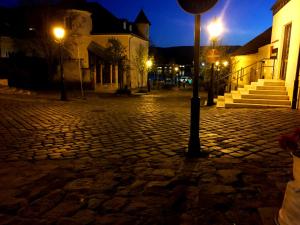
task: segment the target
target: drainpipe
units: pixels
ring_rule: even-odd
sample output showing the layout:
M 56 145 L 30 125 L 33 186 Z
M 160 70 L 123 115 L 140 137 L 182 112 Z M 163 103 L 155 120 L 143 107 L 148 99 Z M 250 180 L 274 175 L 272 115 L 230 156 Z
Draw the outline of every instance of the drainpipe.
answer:
M 292 102 L 292 109 L 297 109 L 298 96 L 299 80 L 300 64 L 300 50 L 299 48 L 298 59 L 297 67 L 294 83 L 293 97 Z

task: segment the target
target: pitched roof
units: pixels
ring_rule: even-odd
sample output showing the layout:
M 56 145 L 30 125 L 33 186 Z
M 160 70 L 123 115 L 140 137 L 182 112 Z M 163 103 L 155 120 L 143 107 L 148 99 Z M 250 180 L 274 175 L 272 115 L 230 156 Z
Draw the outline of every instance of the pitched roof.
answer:
M 145 14 L 143 10 L 141 10 L 135 20 L 135 23 L 145 23 L 151 25 L 151 23 Z
M 65 0 L 60 3 L 61 4 L 48 6 L 46 7 L 52 10 L 59 9 L 76 9 L 90 12 L 92 20 L 92 30 L 91 34 L 134 34 L 141 38 L 144 38 L 139 32 L 134 22 L 130 22 L 125 19 L 119 19 L 109 11 L 97 2 L 87 2 L 84 0 Z M 38 5 L 34 7 L 16 7 L 10 8 L 0 7 L 0 35 L 17 36 L 23 36 L 27 32 L 28 34 L 28 16 L 36 14 L 43 6 Z M 144 13 L 140 14 L 139 20 L 142 20 L 143 15 L 146 17 Z M 36 18 L 34 23 L 43 21 Z
M 232 53 L 233 56 L 240 55 L 244 55 L 257 53 L 259 48 L 265 45 L 270 44 L 271 40 L 272 30 L 272 26 L 265 31 L 253 39 L 249 42 Z
M 273 13 L 273 15 L 274 15 L 290 1 L 291 0 L 277 0 L 274 5 L 273 5 L 271 9 L 272 9 Z
M 69 2 L 65 0 L 66 2 L 61 5 L 65 8 L 70 8 L 88 11 L 93 15 L 91 15 L 93 23 L 92 34 L 127 34 L 131 33 L 143 38 L 136 27 L 136 22 L 130 22 L 125 19 L 120 19 L 118 18 L 100 4 L 97 2 L 87 2 L 83 0 L 76 0 L 75 2 L 71 1 Z M 143 11 L 143 13 L 145 18 L 147 19 Z M 142 19 L 142 14 L 140 19 Z M 140 12 L 139 16 L 142 13 Z

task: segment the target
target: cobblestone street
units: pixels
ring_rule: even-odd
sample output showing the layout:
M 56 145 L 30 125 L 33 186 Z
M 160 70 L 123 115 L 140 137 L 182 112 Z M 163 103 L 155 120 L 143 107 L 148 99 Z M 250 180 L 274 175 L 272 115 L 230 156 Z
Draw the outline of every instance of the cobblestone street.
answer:
M 134 225 L 158 224 L 213 225 L 271 225 L 276 214 L 281 205 L 286 184 L 292 177 L 291 173 L 292 159 L 288 152 L 281 151 L 277 140 L 279 135 L 289 132 L 300 125 L 300 112 L 287 109 L 218 109 L 214 107 L 201 107 L 201 129 L 200 134 L 202 148 L 210 152 L 209 158 L 201 159 L 188 159 L 183 155 L 188 143 L 189 131 L 190 93 L 182 91 L 164 91 L 147 95 L 126 97 L 110 96 L 90 96 L 87 100 L 75 99 L 66 102 L 34 96 L 24 97 L 20 95 L 0 95 L 0 225 L 98 225 L 103 224 Z

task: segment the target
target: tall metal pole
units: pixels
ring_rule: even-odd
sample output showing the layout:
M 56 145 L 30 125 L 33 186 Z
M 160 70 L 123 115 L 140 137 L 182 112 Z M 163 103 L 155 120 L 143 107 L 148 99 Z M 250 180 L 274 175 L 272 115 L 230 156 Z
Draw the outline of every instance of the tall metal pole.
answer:
M 64 76 L 63 61 L 63 53 L 62 42 L 59 43 L 60 59 L 60 68 L 61 84 L 61 99 L 62 101 L 66 101 L 67 100 L 64 81 Z
M 194 54 L 194 69 L 193 90 L 193 96 L 191 100 L 191 112 L 190 131 L 190 135 L 187 156 L 197 157 L 195 156 L 203 156 L 208 155 L 201 151 L 201 150 L 199 134 L 200 114 L 200 106 L 199 89 L 198 85 L 199 77 L 199 70 L 200 62 L 199 64 L 200 52 L 200 22 L 201 18 L 200 14 L 196 15 L 195 16 L 195 33 Z
M 210 86 L 208 91 L 207 106 L 210 106 L 214 105 L 214 101 L 213 103 L 214 97 L 214 64 L 213 62 L 211 66 L 210 81 Z

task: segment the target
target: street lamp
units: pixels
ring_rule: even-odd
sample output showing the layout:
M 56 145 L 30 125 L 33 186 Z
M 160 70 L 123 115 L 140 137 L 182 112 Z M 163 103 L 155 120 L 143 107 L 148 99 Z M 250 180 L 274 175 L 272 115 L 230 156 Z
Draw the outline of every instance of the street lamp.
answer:
M 223 64 L 224 67 L 226 67 L 230 64 L 229 63 L 228 61 L 224 61 Z
M 153 65 L 153 63 L 152 59 L 148 59 L 146 62 L 147 72 L 147 84 L 148 92 L 152 91 L 151 90 L 149 76 L 149 72 L 151 69 Z
M 223 25 L 220 19 L 216 19 L 216 17 L 212 22 L 208 24 L 207 28 L 210 38 L 210 40 L 214 41 L 218 41 L 217 40 L 222 33 L 223 33 L 224 29 Z
M 65 87 L 64 80 L 63 60 L 63 43 L 65 36 L 65 29 L 62 27 L 58 26 L 53 28 L 53 34 L 56 42 L 58 43 L 59 47 L 59 56 L 60 73 L 61 83 L 61 99 L 62 101 L 66 101 L 67 99 Z
M 176 78 L 174 79 L 177 79 L 177 85 L 179 85 L 179 73 L 178 75 L 179 68 L 177 65 L 174 69 Z M 176 83 L 175 82 L 175 84 L 176 84 Z
M 211 42 L 212 42 L 212 53 L 215 54 L 216 54 L 215 46 L 218 39 L 223 32 L 224 28 L 223 29 L 223 25 L 220 20 L 215 18 L 207 27 L 207 30 L 209 34 Z M 210 82 L 210 86 L 208 92 L 207 105 L 210 106 L 214 105 L 213 98 L 214 100 L 214 65 L 215 63 L 217 67 L 219 64 L 219 62 L 214 63 L 215 57 L 214 59 L 214 55 L 213 54 L 211 70 Z M 218 89 L 217 92 L 218 94 Z
M 188 149 L 187 156 L 194 157 L 202 157 L 207 156 L 206 152 L 202 151 L 201 148 L 199 135 L 200 121 L 200 107 L 199 88 L 198 83 L 199 79 L 200 55 L 200 30 L 201 14 L 202 14 L 210 9 L 216 4 L 218 0 L 177 0 L 179 4 L 183 9 L 189 13 L 193 14 L 195 18 L 194 41 L 194 66 L 193 89 L 193 96 L 191 100 L 191 114 L 190 133 Z

